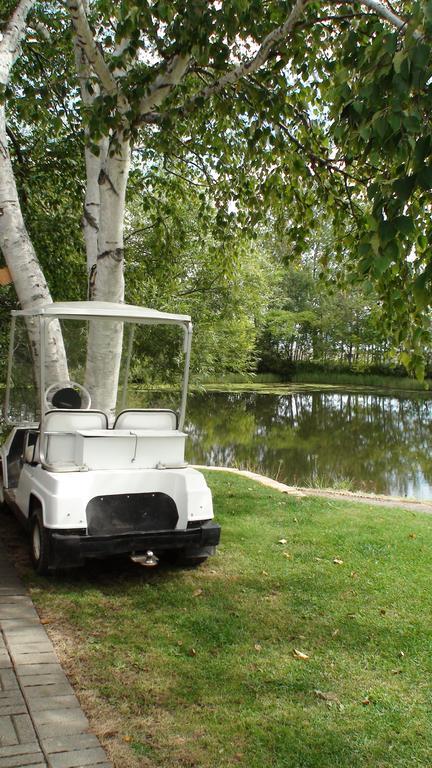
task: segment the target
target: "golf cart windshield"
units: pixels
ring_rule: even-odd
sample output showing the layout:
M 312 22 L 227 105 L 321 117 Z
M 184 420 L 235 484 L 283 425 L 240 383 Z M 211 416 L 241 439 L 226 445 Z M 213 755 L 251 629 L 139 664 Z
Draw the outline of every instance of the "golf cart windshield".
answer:
M 134 306 L 93 302 L 73 302 L 62 304 L 54 304 L 34 310 L 13 312 L 5 413 L 8 422 L 37 422 L 45 412 L 54 409 L 99 409 L 109 411 L 111 418 L 120 411 L 129 408 L 171 408 L 179 411 L 179 421 L 182 426 L 185 412 L 192 327 L 189 316 L 172 315 Z M 33 344 L 29 343 L 29 326 L 33 327 Z M 117 395 L 115 400 L 109 400 L 113 392 Z M 34 344 L 35 330 L 38 343 Z

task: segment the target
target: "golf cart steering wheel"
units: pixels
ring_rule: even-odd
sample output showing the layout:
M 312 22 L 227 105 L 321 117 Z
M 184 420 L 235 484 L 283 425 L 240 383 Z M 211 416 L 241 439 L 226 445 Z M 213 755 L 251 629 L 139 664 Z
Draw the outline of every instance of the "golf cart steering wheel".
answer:
M 75 409 L 88 410 L 91 405 L 91 398 L 89 392 L 84 386 L 72 381 L 64 381 L 53 384 L 46 389 L 45 394 L 45 401 L 47 410 L 54 409 Z

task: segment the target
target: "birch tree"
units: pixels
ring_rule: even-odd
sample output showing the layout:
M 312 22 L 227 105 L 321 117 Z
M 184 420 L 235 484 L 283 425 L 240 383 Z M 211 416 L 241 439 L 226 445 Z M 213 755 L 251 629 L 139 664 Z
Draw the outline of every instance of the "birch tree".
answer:
M 396 10 L 378 0 L 324 3 L 247 0 L 212 2 L 201 0 L 114 3 L 106 0 L 89 4 L 84 0 L 67 0 L 86 135 L 86 190 L 83 221 L 92 298 L 103 301 L 124 301 L 124 221 L 127 189 L 133 151 L 135 168 L 162 158 L 169 171 L 172 162 L 194 173 L 213 190 L 221 225 L 251 226 L 266 207 L 289 206 L 293 240 L 300 251 L 313 224 L 313 204 L 318 194 L 331 215 L 339 219 L 339 232 L 346 234 L 348 216 L 352 225 L 352 243 L 362 228 L 369 208 L 364 173 L 367 164 L 345 147 L 356 148 L 361 138 L 357 127 L 350 145 L 347 111 L 341 106 L 340 64 L 359 39 L 370 54 L 372 68 L 380 59 L 379 44 L 386 35 L 393 40 L 393 57 L 407 44 L 419 51 L 429 33 L 409 4 L 400 4 Z M 110 409 L 114 407 L 121 348 L 121 330 L 114 326 L 102 333 L 95 325 L 90 332 L 87 377 L 94 405 Z M 7 38 L 19 17 L 19 37 L 25 33 L 25 20 L 34 3 L 22 0 L 16 7 L 2 40 Z M 10 44 L 13 55 L 2 54 L 5 85 L 19 49 Z M 23 247 L 20 251 L 29 273 L 33 271 L 33 257 Z M 364 78 L 363 63 L 354 66 L 352 77 Z M 376 165 L 368 169 L 368 181 L 381 174 Z M 380 108 L 369 108 L 369 119 L 378 120 Z M 34 11 L 35 21 L 48 4 L 41 2 Z M 14 259 L 2 242 L 2 250 L 8 263 Z M 24 301 L 19 280 L 16 284 L 19 300 Z
M 5 97 L 6 89 L 9 83 L 13 66 L 20 53 L 20 44 L 26 30 L 27 17 L 34 4 L 34 0 L 21 0 L 12 13 L 0 41 L 0 247 L 8 266 L 22 307 L 38 306 L 52 301 L 49 290 L 24 222 L 8 145 Z M 48 377 L 60 381 L 68 378 L 67 363 L 59 325 L 53 322 L 49 329 L 49 337 L 47 341 L 46 370 Z M 36 377 L 39 373 L 39 328 L 37 323 L 28 320 L 27 326 L 35 367 Z

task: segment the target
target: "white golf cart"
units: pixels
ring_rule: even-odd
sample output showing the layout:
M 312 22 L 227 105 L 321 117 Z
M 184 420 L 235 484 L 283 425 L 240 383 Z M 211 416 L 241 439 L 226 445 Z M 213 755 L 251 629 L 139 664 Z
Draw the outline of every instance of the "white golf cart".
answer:
M 191 318 L 129 305 L 95 302 L 59 303 L 13 312 L 4 417 L 13 428 L 0 449 L 1 471 L 1 500 L 16 512 L 31 533 L 31 553 L 35 570 L 40 573 L 81 565 L 88 558 L 127 554 L 145 564 L 154 564 L 162 553 L 177 554 L 181 563 L 197 565 L 214 553 L 220 537 L 220 526 L 213 522 L 211 493 L 202 475 L 184 462 L 185 439 L 184 426 L 192 332 Z M 166 408 L 128 408 L 128 378 L 134 364 L 140 365 L 144 354 L 138 338 L 141 331 L 153 332 L 155 326 L 171 326 L 170 333 L 180 329 L 183 335 L 183 354 L 177 355 L 177 365 L 181 372 L 181 399 L 179 412 Z M 89 329 L 96 322 L 123 334 L 121 371 L 124 368 L 123 391 L 119 396 L 115 414 L 92 407 L 92 396 L 85 384 L 86 352 Z M 47 346 L 52 322 L 60 328 L 67 354 L 69 381 L 47 381 Z M 30 373 L 31 354 L 28 358 L 28 374 L 23 369 L 23 348 L 29 349 L 26 325 L 30 322 L 39 324 L 40 342 L 37 382 L 33 383 Z

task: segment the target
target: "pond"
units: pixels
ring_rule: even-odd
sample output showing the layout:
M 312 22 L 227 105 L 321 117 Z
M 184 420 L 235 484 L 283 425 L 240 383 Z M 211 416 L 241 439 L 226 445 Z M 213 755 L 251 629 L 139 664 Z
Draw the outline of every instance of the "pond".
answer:
M 185 429 L 189 434 L 187 445 L 187 459 L 190 463 L 248 469 L 274 478 L 291 485 L 345 489 L 421 499 L 432 499 L 432 399 L 429 394 L 410 395 L 321 390 L 301 385 L 295 389 L 281 388 L 275 391 L 192 392 L 189 396 Z M 152 392 L 135 389 L 130 407 L 177 407 L 179 398 L 166 391 Z
M 274 394 L 262 394 L 258 392 L 222 392 L 192 394 L 189 399 L 186 429 L 189 433 L 188 460 L 193 463 L 226 466 L 250 469 L 287 483 L 302 486 L 331 487 L 422 499 L 432 499 L 432 400 L 424 396 L 393 396 L 371 393 L 325 391 L 299 391 Z

